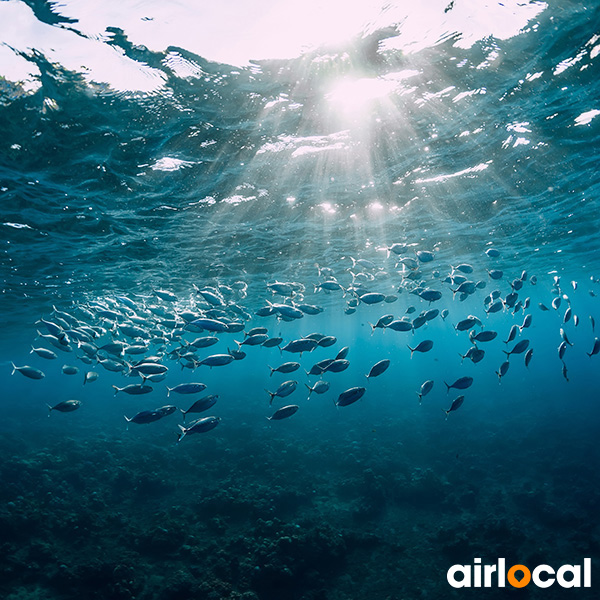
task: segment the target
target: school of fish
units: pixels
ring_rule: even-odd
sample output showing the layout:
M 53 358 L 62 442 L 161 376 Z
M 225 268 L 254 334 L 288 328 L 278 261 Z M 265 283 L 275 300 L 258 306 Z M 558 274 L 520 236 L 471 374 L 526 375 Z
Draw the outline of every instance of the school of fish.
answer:
M 307 319 L 324 311 L 318 301 L 323 294 L 334 295 L 347 316 L 360 312 L 361 305 L 394 305 L 402 309 L 384 314 L 371 324 L 371 336 L 390 330 L 397 341 L 394 351 L 421 354 L 432 351 L 435 340 L 426 338 L 413 342 L 413 335 L 434 319 L 448 320 L 451 313 L 459 313 L 460 302 L 479 293 L 482 297 L 482 316 L 462 314 L 451 323 L 460 341 L 471 344 L 461 357 L 475 364 L 485 360 L 486 346 L 493 344 L 503 345 L 506 359 L 494 368 L 499 382 L 508 375 L 511 361 L 521 359 L 528 368 L 534 353 L 532 341 L 526 336 L 534 320 L 533 310 L 558 312 L 557 354 L 564 379 L 569 382 L 566 360 L 572 345 L 568 329 L 580 326 L 580 317 L 572 311 L 569 294 L 579 289 L 575 280 L 563 287 L 559 275 L 553 275 L 550 301 L 533 304 L 526 291 L 539 282 L 525 271 L 510 277 L 494 264 L 502 255 L 495 247 L 487 247 L 478 268 L 465 262 L 452 266 L 438 265 L 435 251 L 418 249 L 406 243 L 395 243 L 382 249 L 386 255 L 380 261 L 343 256 L 338 269 L 316 265 L 315 279 L 309 284 L 293 281 L 267 281 L 261 306 L 250 307 L 247 282 L 195 286 L 186 299 L 166 289 L 157 289 L 147 296 L 117 295 L 76 303 L 62 310 L 54 306 L 51 315 L 36 322 L 38 336 L 30 352 L 42 362 L 69 359 L 61 368 L 64 375 L 80 376 L 84 387 L 100 377 L 99 367 L 123 383 L 113 386 L 115 394 L 146 395 L 167 377 L 168 372 L 200 374 L 203 367 L 220 368 L 245 358 L 254 347 L 279 348 L 283 362 L 275 367 L 265 365 L 269 378 L 282 375 L 284 380 L 265 390 L 265 408 L 276 402 L 284 405 L 265 415 L 270 422 L 291 418 L 302 404 L 287 404 L 288 398 L 307 388 L 307 398 L 330 394 L 330 378 L 349 368 L 349 346 L 332 351 L 330 357 L 306 364 L 315 349 L 336 346 L 336 337 L 320 331 L 291 340 L 269 334 L 269 324 L 275 322 L 279 329 L 285 329 L 284 323 Z M 174 413 L 181 413 L 178 442 L 188 435 L 207 432 L 220 425 L 220 417 L 212 415 L 185 422 L 188 414 L 200 415 L 218 406 L 218 393 L 203 394 L 208 386 L 200 381 L 185 381 L 166 389 L 166 398 L 177 397 L 178 405 L 168 404 L 125 417 L 127 424 L 151 424 Z M 394 366 L 393 356 L 365 366 L 366 383 L 359 381 L 332 399 L 335 407 L 346 407 L 368 396 L 368 380 L 389 375 Z M 448 393 L 452 390 L 467 393 L 475 378 L 458 374 L 453 382 L 444 381 Z M 588 315 L 589 357 L 600 354 L 600 340 L 595 335 L 594 315 Z M 46 376 L 40 368 L 12 363 L 13 371 L 33 380 L 41 380 Z M 72 412 L 80 408 L 84 402 L 72 399 L 48 407 L 49 412 Z M 495 313 L 511 314 L 514 322 L 506 332 L 493 329 Z M 416 392 L 420 404 L 434 387 L 435 379 L 427 379 Z M 443 411 L 446 416 L 462 407 L 466 395 L 458 395 Z M 226 338 L 228 351 L 211 354 L 209 348 Z M 283 361 L 284 353 L 297 360 Z M 315 383 L 300 378 L 318 377 Z M 592 285 L 600 282 L 591 276 Z

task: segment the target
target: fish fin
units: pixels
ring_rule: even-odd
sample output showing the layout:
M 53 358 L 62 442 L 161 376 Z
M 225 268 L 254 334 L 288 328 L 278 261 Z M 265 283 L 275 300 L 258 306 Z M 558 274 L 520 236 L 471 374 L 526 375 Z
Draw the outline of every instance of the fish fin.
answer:
M 173 388 L 168 388 L 170 387 L 166 386 L 167 390 L 167 397 L 171 396 L 170 395 L 170 391 L 171 392 Z
M 53 409 L 52 405 L 46 404 L 49 410 L 48 417 L 50 417 L 51 412 Z
M 413 354 L 415 350 L 416 349 L 411 348 L 410 345 L 407 345 L 407 346 L 411 352 L 411 354 L 410 358 L 412 359 Z
M 275 371 L 275 369 L 274 369 L 268 365 L 266 366 L 270 369 L 271 373 L 270 371 L 270 377 L 272 377 L 272 376 Z
M 511 354 L 511 353 L 504 350 L 501 352 L 504 352 L 507 356 L 509 358 Z
M 132 419 L 127 417 L 127 416 L 124 415 L 125 420 L 129 423 L 129 421 L 130 423 Z
M 13 369 L 11 375 L 15 375 L 14 374 L 17 370 L 17 366 L 11 361 L 11 362 Z
M 186 428 L 179 424 L 178 423 L 178 427 L 179 427 L 181 431 L 178 437 L 177 443 L 178 443 L 185 437 L 186 433 Z
M 444 381 L 445 386 L 446 384 L 447 389 L 447 393 L 449 393 L 449 391 L 451 388 L 451 386 Z
M 115 389 L 115 391 L 114 395 L 116 396 L 117 394 L 120 390 L 121 389 L 114 385 L 111 386 Z

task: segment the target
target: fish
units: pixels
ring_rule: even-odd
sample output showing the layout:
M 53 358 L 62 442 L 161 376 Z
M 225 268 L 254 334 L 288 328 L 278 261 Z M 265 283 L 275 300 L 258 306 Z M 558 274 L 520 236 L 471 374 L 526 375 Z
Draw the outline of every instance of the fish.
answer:
M 282 420 L 290 417 L 298 411 L 299 407 L 298 405 L 288 405 L 279 409 L 269 417 L 266 418 L 271 421 L 274 420 Z
M 439 290 L 427 289 L 419 293 L 419 297 L 426 301 L 430 303 L 440 300 L 442 298 L 442 294 Z
M 419 398 L 419 403 L 421 403 L 423 397 L 427 395 L 432 389 L 434 385 L 434 381 L 432 380 L 426 380 L 421 386 L 419 392 L 417 392 L 417 394 Z
M 62 366 L 62 373 L 68 375 L 74 375 L 78 373 L 79 369 L 75 366 L 67 365 L 66 364 Z
M 296 390 L 298 383 L 296 380 L 289 380 L 280 384 L 275 392 L 271 392 L 268 390 L 264 390 L 269 394 L 270 398 L 270 404 L 272 404 L 274 398 L 279 397 L 283 398 L 288 396 Z
M 459 378 L 453 383 L 449 385 L 445 382 L 444 382 L 447 387 L 447 393 L 451 388 L 460 389 L 466 389 L 470 387 L 473 383 L 474 379 L 469 376 L 464 376 Z
M 51 412 L 54 410 L 60 412 L 72 412 L 78 409 L 82 405 L 81 401 L 72 399 L 73 400 L 68 400 L 60 402 L 54 406 L 47 404 L 49 411 L 48 417 L 50 417 Z
M 317 382 L 312 388 L 308 384 L 304 384 L 309 391 L 308 398 L 310 398 L 310 396 L 313 392 L 318 394 L 322 394 L 326 392 L 330 389 L 330 384 L 331 383 L 321 380 Z
M 548 307 L 544 305 L 544 304 L 540 302 L 538 305 L 540 309 L 540 310 L 544 312 L 549 311 Z
M 228 324 L 222 321 L 216 319 L 204 318 L 199 318 L 191 322 L 190 325 L 195 325 L 207 331 L 211 331 L 217 333 L 229 332 L 229 328 Z
M 341 360 L 345 359 L 349 352 L 350 348 L 346 346 L 339 351 L 334 360 Z
M 390 359 L 383 359 L 378 362 L 372 366 L 368 374 L 364 375 L 368 379 L 375 377 L 377 377 L 383 373 L 389 368 L 390 364 Z
M 561 302 L 561 298 L 562 297 L 558 296 L 553 299 L 551 304 L 553 309 L 557 310 L 560 308 Z
M 462 294 L 472 295 L 476 291 L 475 282 L 471 281 L 465 281 L 459 285 L 456 289 L 452 289 L 453 295 L 454 297 L 457 293 Z
M 376 304 L 385 301 L 385 294 L 380 293 L 370 292 L 371 293 L 366 293 L 360 296 L 359 297 L 361 302 L 365 304 L 370 305 Z
M 377 328 L 385 329 L 394 319 L 394 315 L 389 314 L 383 316 L 379 318 L 375 324 L 369 323 L 373 333 Z
M 594 355 L 598 354 L 600 351 L 600 339 L 596 337 L 594 341 L 593 347 L 590 353 L 586 353 L 590 358 Z
M 570 306 L 566 309 L 566 310 L 563 317 L 563 324 L 565 324 L 570 321 L 570 320 L 572 316 L 572 310 Z
M 493 248 L 488 248 L 485 252 L 486 255 L 491 258 L 496 258 L 500 256 L 500 251 L 492 247 Z
M 470 316 L 458 322 L 453 328 L 457 331 L 465 331 L 471 329 L 477 322 L 475 317 Z
M 558 347 L 558 351 L 559 359 L 561 359 L 562 360 L 566 351 L 567 346 L 565 342 L 563 340 Z
M 361 399 L 366 391 L 366 388 L 362 387 L 353 387 L 346 390 L 339 395 L 338 399 L 335 403 L 336 406 L 347 406 Z
M 589 317 L 592 330 L 592 332 L 595 332 L 595 321 L 593 316 L 591 314 Z
M 165 373 L 168 371 L 168 367 L 159 363 L 149 362 L 144 362 L 139 364 L 130 366 L 130 374 L 153 375 Z
M 444 320 L 448 317 L 449 313 L 448 309 L 443 309 L 440 314 L 441 318 Z
M 291 305 L 278 303 L 274 303 L 272 306 L 278 314 L 282 317 L 295 320 L 300 319 L 304 317 L 304 313 L 299 309 Z
M 301 356 L 303 352 L 312 352 L 318 345 L 318 340 L 302 338 L 300 339 L 294 340 L 285 345 L 281 350 L 282 352 L 285 351 L 292 353 L 299 353 Z
M 485 330 L 475 334 L 472 332 L 470 333 L 469 338 L 472 342 L 488 342 L 494 340 L 497 336 L 497 332 L 492 330 Z
M 504 302 L 505 306 L 509 307 L 510 308 L 514 307 L 518 299 L 518 295 L 517 292 L 511 292 L 505 297 Z
M 532 316 L 531 314 L 527 314 L 524 318 L 522 325 L 519 328 L 519 329 L 521 333 L 523 329 L 528 328 L 529 328 L 532 322 Z
M 277 347 L 282 343 L 283 339 L 283 338 L 278 336 L 276 337 L 271 337 L 264 341 L 261 345 L 266 348 L 270 348 Z
M 431 340 L 424 340 L 418 344 L 414 349 L 409 344 L 408 347 L 411 353 L 411 359 L 414 352 L 418 352 L 425 353 L 429 351 L 433 348 L 434 342 Z
M 428 322 L 436 318 L 440 313 L 439 309 L 432 309 L 425 311 L 422 315 L 427 322 Z
M 239 348 L 244 345 L 251 346 L 255 346 L 264 344 L 265 342 L 269 340 L 269 335 L 266 333 L 259 333 L 247 336 L 244 340 L 240 342 L 241 341 L 234 340 L 238 347 Z
M 199 349 L 206 348 L 218 343 L 219 339 L 214 336 L 204 336 L 196 339 L 189 343 L 189 346 L 193 346 L 195 348 Z
M 332 280 L 328 280 L 314 285 L 314 291 L 316 292 L 320 290 L 324 290 L 328 292 L 335 291 L 342 291 L 345 295 L 345 290 L 341 284 L 336 281 Z
M 88 371 L 84 376 L 84 385 L 88 382 L 93 382 L 97 380 L 99 376 L 98 372 L 92 371 Z
M 520 354 L 524 352 L 528 349 L 530 341 L 527 339 L 517 342 L 510 352 L 503 351 L 509 358 L 513 354 Z
M 206 389 L 207 385 L 203 383 L 193 382 L 185 383 L 179 384 L 173 387 L 166 387 L 167 391 L 167 397 L 169 397 L 172 392 L 179 394 L 189 395 L 190 394 L 200 393 Z
M 496 371 L 497 376 L 498 374 L 499 382 L 501 382 L 501 378 L 506 374 L 509 368 L 510 364 L 508 360 L 504 362 L 503 362 L 500 367 L 498 371 Z
M 349 361 L 345 359 L 336 359 L 338 360 L 333 360 L 330 364 L 323 369 L 323 372 L 331 372 L 338 373 L 343 371 L 347 369 L 349 365 Z
M 405 332 L 413 330 L 413 324 L 410 320 L 406 319 L 398 319 L 389 323 L 385 328 L 386 329 L 388 328 L 398 332 Z
M 198 362 L 196 366 L 201 366 L 205 365 L 211 368 L 217 366 L 224 366 L 229 364 L 236 359 L 230 354 L 215 354 L 217 355 L 212 355 Z
M 529 348 L 525 354 L 524 358 L 525 366 L 528 367 L 531 361 L 533 354 L 533 348 Z
M 502 278 L 504 273 L 500 270 L 496 269 L 492 269 L 487 271 L 490 278 L 494 280 L 498 280 Z
M 32 344 L 32 349 L 30 353 L 35 353 L 42 358 L 50 360 L 59 358 L 56 353 L 48 349 L 42 347 L 36 348 Z
M 186 435 L 204 433 L 214 429 L 218 425 L 221 420 L 220 417 L 210 416 L 194 421 L 187 427 L 178 424 L 180 431 L 177 442 L 179 443 Z
M 211 407 L 215 405 L 218 399 L 219 395 L 212 394 L 199 399 L 194 402 L 187 410 L 179 409 L 182 413 L 184 422 L 185 422 L 185 418 L 188 413 L 200 413 L 210 409 Z
M 485 354 L 484 350 L 480 349 L 476 346 L 472 346 L 465 355 L 460 355 L 463 361 L 465 358 L 469 358 L 475 365 L 479 362 L 484 358 Z
M 298 304 L 296 307 L 300 310 L 305 314 L 311 315 L 315 315 L 319 314 L 323 312 L 323 308 L 315 305 L 305 304 Z
M 473 273 L 474 270 L 472 265 L 465 263 L 461 263 L 455 267 L 451 265 L 451 269 L 454 271 L 459 271 L 463 273 L 469 274 Z
M 462 395 L 454 399 L 449 409 L 445 410 L 446 409 L 442 409 L 445 413 L 446 415 L 446 419 L 450 412 L 452 412 L 458 410 L 462 405 L 464 401 L 464 396 Z
M 318 342 L 318 346 L 321 347 L 329 347 L 333 345 L 337 342 L 337 338 L 334 336 L 323 336 Z
M 42 379 L 46 376 L 42 371 L 30 366 L 26 365 L 20 367 L 11 362 L 13 369 L 11 374 L 18 372 L 27 377 L 31 379 L 38 380 Z
M 570 346 L 574 346 L 573 345 L 569 340 L 565 330 L 562 328 L 560 328 L 559 332 L 564 342 Z
M 569 382 L 567 366 L 563 361 L 562 370 L 562 374 L 564 378 L 567 382 Z
M 435 257 L 434 253 L 430 251 L 424 250 L 420 251 L 416 251 L 415 253 L 417 258 L 420 262 L 427 263 L 433 261 Z
M 161 419 L 164 415 L 158 410 L 146 410 L 138 413 L 131 418 L 124 416 L 125 420 L 129 423 L 132 422 L 138 424 L 148 424 L 156 421 Z
M 275 368 L 273 368 L 267 365 L 270 370 L 270 377 L 276 372 L 287 374 L 295 371 L 301 367 L 300 363 L 296 362 L 286 362 Z
M 121 388 L 114 385 L 112 386 L 115 391 L 115 397 L 119 392 L 123 392 L 130 395 L 140 395 L 149 393 L 153 391 L 153 387 L 143 384 L 131 384 Z

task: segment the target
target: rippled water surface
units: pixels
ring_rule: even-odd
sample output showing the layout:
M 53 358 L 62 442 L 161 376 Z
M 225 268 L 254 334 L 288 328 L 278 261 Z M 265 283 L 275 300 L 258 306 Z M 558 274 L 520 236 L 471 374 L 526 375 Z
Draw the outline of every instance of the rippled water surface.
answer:
M 528 565 L 580 563 L 586 555 L 598 559 L 597 356 L 592 352 L 600 320 L 600 220 L 598 164 L 600 137 L 600 9 L 595 3 L 533 2 L 329 3 L 233 2 L 221 7 L 187 2 L 48 2 L 8 0 L 0 3 L 0 301 L 4 468 L 0 512 L 3 530 L 0 587 L 11 600 L 28 597 L 313 599 L 447 597 L 446 570 L 454 563 L 505 556 Z M 135 345 L 122 327 L 142 326 L 146 357 L 155 354 L 170 372 L 147 396 L 113 395 L 113 388 L 141 381 L 103 368 L 102 359 L 134 363 L 135 354 L 92 353 L 88 363 L 71 330 L 95 326 L 94 347 L 116 340 Z M 222 418 L 217 430 L 176 442 L 180 414 L 148 425 L 126 425 L 123 416 L 185 399 L 168 397 L 164 386 L 200 380 L 221 397 L 210 413 Z M 262 326 L 283 345 L 314 332 L 336 337 L 334 345 L 298 355 L 244 344 L 245 359 L 220 367 L 192 366 L 212 354 L 227 354 L 245 339 L 242 331 L 216 332 L 217 343 L 187 360 L 181 347 L 210 332 L 188 324 L 204 316 L 248 330 Z M 349 346 L 347 371 L 322 374 L 332 389 L 306 401 L 306 373 L 316 361 L 334 357 L 343 346 Z M 412 321 L 435 308 L 450 311 L 406 332 L 369 327 L 386 313 Z M 462 357 L 472 345 L 468 332 L 497 331 L 479 364 Z M 351 407 L 334 407 L 340 393 L 353 386 L 367 387 L 364 398 Z M 296 392 L 269 405 L 267 393 L 289 378 L 299 380 Z M 81 410 L 48 418 L 45 405 L 80 398 Z M 52 333 L 42 316 L 65 332 L 67 351 L 35 335 Z M 43 381 L 11 374 L 11 361 L 45 371 Z M 299 404 L 298 414 L 281 422 L 264 420 L 284 404 Z M 301 361 L 302 369 L 286 376 L 268 371 L 285 361 Z M 390 370 L 366 383 L 365 374 L 381 359 L 390 359 Z M 473 388 L 447 392 L 444 383 L 473 376 Z M 419 404 L 415 393 L 427 378 L 436 381 L 432 393 Z M 524 366 L 524 353 L 504 354 L 525 338 L 533 352 Z M 317 306 L 318 314 L 288 316 L 286 310 L 303 305 Z M 58 360 L 28 353 L 32 344 L 54 350 Z M 434 349 L 411 356 L 408 349 L 428 338 Z M 461 333 L 455 326 L 471 314 L 480 319 Z M 458 394 L 465 394 L 464 406 L 443 416 Z M 273 293 L 272 282 L 294 283 L 285 293 Z M 442 298 L 429 302 L 423 290 L 441 290 Z M 64 362 L 79 368 L 75 377 L 62 374 Z M 88 371 L 98 371 L 100 380 L 81 385 Z M 282 304 L 271 316 L 258 316 L 271 303 Z M 478 286 L 462 294 L 460 276 Z M 503 306 L 489 311 L 495 288 Z M 197 293 L 197 288 L 218 295 L 216 303 Z M 521 326 L 515 339 L 504 343 L 514 324 Z M 555 585 L 544 597 L 562 597 Z M 318 289 L 337 281 L 342 290 Z M 371 305 L 366 293 L 383 294 Z

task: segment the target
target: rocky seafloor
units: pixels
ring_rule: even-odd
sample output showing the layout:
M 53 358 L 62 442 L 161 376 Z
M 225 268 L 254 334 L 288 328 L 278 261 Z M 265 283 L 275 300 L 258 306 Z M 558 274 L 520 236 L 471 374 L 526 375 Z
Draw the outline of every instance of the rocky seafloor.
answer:
M 584 557 L 600 558 L 598 465 L 600 454 L 595 438 L 596 423 L 547 418 L 533 427 L 522 422 L 508 426 L 491 423 L 462 439 L 403 428 L 398 421 L 387 417 L 374 427 L 342 429 L 309 439 L 277 423 L 270 437 L 258 436 L 250 427 L 224 428 L 174 444 L 173 432 L 143 426 L 109 434 L 91 429 L 71 435 L 56 426 L 30 434 L 5 428 L 0 439 L 0 596 L 9 600 L 43 599 L 186 600 L 332 600 L 484 597 L 595 598 L 594 588 L 572 590 L 553 588 L 454 590 L 446 583 L 446 571 L 454 563 L 472 564 L 475 555 L 492 564 L 499 557 L 527 565 L 581 563 Z

